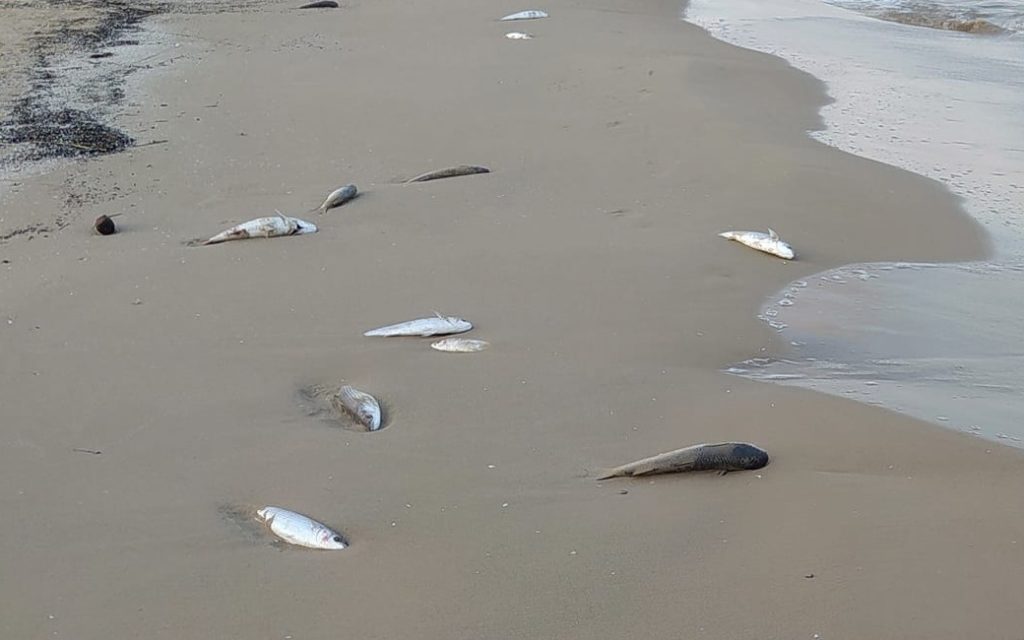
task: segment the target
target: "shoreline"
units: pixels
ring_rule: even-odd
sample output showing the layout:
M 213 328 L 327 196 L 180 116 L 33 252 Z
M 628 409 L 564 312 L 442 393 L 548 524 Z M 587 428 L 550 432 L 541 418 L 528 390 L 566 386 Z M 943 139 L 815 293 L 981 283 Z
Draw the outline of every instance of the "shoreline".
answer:
M 6 244 L 3 276 L 13 318 L 1 336 L 0 401 L 9 408 L 0 466 L 11 525 L 0 551 L 18 588 L 0 591 L 0 627 L 13 637 L 40 635 L 182 637 L 450 637 L 668 634 L 696 623 L 711 637 L 960 637 L 983 624 L 997 638 L 1017 632 L 1018 514 L 996 507 L 1013 499 L 1022 457 L 896 414 L 816 394 L 730 378 L 716 367 L 776 339 L 754 316 L 763 293 L 795 277 L 858 258 L 970 256 L 985 242 L 944 191 L 917 176 L 829 149 L 803 136 L 824 99 L 820 83 L 778 61 L 730 47 L 675 21 L 676 3 L 611 2 L 604 12 L 560 7 L 548 19 L 525 24 L 535 40 L 505 41 L 502 5 L 453 1 L 443 21 L 432 7 L 360 2 L 316 17 L 270 6 L 243 16 L 167 16 L 168 29 L 211 43 L 201 62 L 151 82 L 136 117 L 170 143 L 62 168 L 11 196 L 12 215 L 28 217 L 70 178 L 117 199 L 78 204 L 75 224 L 47 239 Z M 711 438 L 748 440 L 766 447 L 774 461 L 761 472 L 597 484 L 590 470 Z M 321 517 L 352 540 L 339 556 L 276 550 L 216 515 L 224 504 L 277 504 Z M 365 195 L 317 220 L 318 234 L 187 249 L 182 242 L 277 208 L 292 213 L 315 206 L 338 183 L 352 181 Z M 299 388 L 343 380 L 378 393 L 388 405 L 389 427 L 376 435 L 339 432 L 306 417 L 293 401 Z M 493 347 L 479 355 L 446 357 L 417 340 L 373 341 L 361 331 L 435 309 L 470 318 Z M 808 258 L 788 265 L 715 237 L 716 231 L 778 221 Z M 414 186 L 391 185 L 393 178 L 458 163 L 486 163 L 493 173 Z M 80 221 L 111 210 L 130 211 L 116 237 L 89 236 Z M 912 226 L 926 215 L 943 219 L 936 238 L 914 239 Z M 872 229 L 898 211 L 892 238 L 871 245 Z M 75 455 L 72 446 L 100 450 L 101 456 Z
M 695 19 L 721 38 L 757 50 L 768 50 L 823 78 L 836 99 L 824 112 L 829 129 L 809 134 L 827 144 L 908 169 L 940 182 L 962 200 L 964 211 L 984 226 L 992 241 L 986 255 L 969 262 L 942 262 L 924 272 L 892 271 L 906 261 L 861 263 L 824 271 L 802 281 L 815 285 L 806 290 L 789 284 L 765 298 L 758 316 L 785 339 L 767 354 L 730 364 L 728 369 L 761 380 L 773 379 L 898 410 L 945 428 L 957 428 L 1007 445 L 1021 437 L 1013 410 L 991 389 L 1013 394 L 1024 391 L 1024 380 L 1004 364 L 1016 348 L 1016 335 L 1002 330 L 1015 322 L 1014 295 L 1005 295 L 1024 250 L 1020 211 L 1024 203 L 1024 163 L 1014 153 L 1024 142 L 1024 131 L 1011 115 L 1024 106 L 1009 90 L 1021 84 L 1009 70 L 1024 49 L 1021 38 L 966 36 L 878 23 L 873 18 L 812 2 L 792 2 L 772 8 L 785 18 L 772 22 L 768 13 L 742 11 L 731 5 L 701 6 Z M 911 124 L 901 115 L 924 103 L 928 94 L 957 96 L 956 101 L 925 106 Z M 854 375 L 870 387 L 851 386 L 848 376 Z M 856 310 L 879 305 L 878 312 L 865 316 Z M 913 351 L 890 340 L 902 334 Z M 888 344 L 891 355 L 883 359 L 879 346 Z M 973 122 L 985 122 L 991 133 L 980 131 Z M 851 33 L 857 34 L 855 49 L 850 50 Z M 891 86 L 900 86 L 901 97 L 894 96 Z M 956 345 L 949 340 L 950 333 L 961 337 Z M 870 283 L 843 285 L 861 278 Z M 907 376 L 918 370 L 918 382 Z M 986 326 L 985 332 L 965 328 Z

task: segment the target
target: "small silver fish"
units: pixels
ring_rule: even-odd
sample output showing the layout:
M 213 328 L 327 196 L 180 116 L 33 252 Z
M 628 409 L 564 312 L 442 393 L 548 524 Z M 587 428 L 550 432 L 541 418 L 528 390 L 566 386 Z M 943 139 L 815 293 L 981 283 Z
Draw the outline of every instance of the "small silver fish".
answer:
M 549 16 L 546 12 L 538 10 L 527 10 L 508 15 L 499 19 L 502 21 L 506 21 L 523 20 L 545 18 Z
M 728 231 L 717 234 L 721 237 L 738 242 L 754 249 L 788 260 L 794 259 L 795 253 L 791 247 L 780 239 L 776 232 L 769 228 L 767 234 L 759 231 Z
M 469 353 L 482 351 L 490 346 L 488 342 L 482 340 L 463 338 L 446 338 L 430 344 L 432 348 L 439 351 L 457 353 Z
M 288 543 L 309 548 L 317 549 L 336 550 L 345 549 L 348 545 L 342 535 L 334 531 L 325 525 L 303 515 L 279 507 L 267 506 L 257 510 L 257 517 L 267 525 L 273 533 Z
M 329 209 L 340 206 L 357 197 L 358 193 L 357 187 L 353 184 L 347 184 L 337 189 L 329 194 L 321 205 L 316 210 L 322 215 Z
M 349 385 L 343 385 L 331 399 L 332 403 L 340 410 L 346 411 L 355 417 L 368 431 L 375 431 L 381 429 L 382 414 L 379 402 L 371 395 L 361 391 Z
M 272 237 L 307 234 L 317 232 L 317 227 L 313 224 L 299 219 L 286 216 L 277 210 L 277 216 L 259 218 L 239 224 L 216 235 L 200 244 L 209 245 L 234 240 L 261 237 L 268 238 Z
M 505 37 L 509 39 L 519 40 L 532 39 L 533 35 L 521 32 L 510 32 L 505 34 Z
M 462 333 L 472 330 L 473 326 L 470 322 L 458 317 L 446 316 L 437 313 L 432 317 L 422 318 L 382 327 L 364 332 L 363 336 L 374 337 L 415 336 L 427 337 L 437 335 L 446 335 Z

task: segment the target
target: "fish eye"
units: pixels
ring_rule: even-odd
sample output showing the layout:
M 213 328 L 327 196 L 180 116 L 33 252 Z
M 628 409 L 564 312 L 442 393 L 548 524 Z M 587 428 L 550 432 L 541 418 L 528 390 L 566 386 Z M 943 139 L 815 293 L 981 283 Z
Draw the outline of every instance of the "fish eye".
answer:
M 339 536 L 334 536 L 333 539 L 334 542 L 339 543 L 343 543 L 343 539 Z

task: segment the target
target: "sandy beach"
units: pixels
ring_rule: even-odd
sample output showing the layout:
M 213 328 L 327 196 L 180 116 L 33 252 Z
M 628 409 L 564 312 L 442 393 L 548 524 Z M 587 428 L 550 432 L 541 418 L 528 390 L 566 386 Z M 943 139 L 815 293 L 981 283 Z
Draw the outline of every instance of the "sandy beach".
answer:
M 736 378 L 721 371 L 781 339 L 755 317 L 766 295 L 801 277 L 849 263 L 959 261 L 986 256 L 990 241 L 941 184 L 810 140 L 827 98 L 821 83 L 778 59 L 727 45 L 679 19 L 679 2 L 623 0 L 531 6 L 463 0 L 439 4 L 354 0 L 335 10 L 299 11 L 289 2 L 248 3 L 244 12 L 155 15 L 145 27 L 168 42 L 165 67 L 131 77 L 118 125 L 139 141 L 168 140 L 3 182 L 0 227 L 0 507 L 7 518 L 0 544 L 0 636 L 7 638 L 561 638 L 1021 638 L 1024 517 L 1019 495 L 1024 455 L 1015 450 L 840 398 Z M 773 461 L 761 471 L 594 481 L 598 470 L 697 442 L 749 441 L 769 451 Z M 271 536 L 224 514 L 268 504 L 306 512 L 345 533 L 352 547 L 335 553 L 279 548 Z M 372 434 L 347 432 L 304 410 L 300 389 L 344 382 L 372 392 L 387 405 L 387 428 Z M 365 339 L 362 331 L 436 311 L 469 319 L 492 348 L 469 356 L 434 352 L 428 339 Z M 186 243 L 277 210 L 316 222 L 318 234 L 195 247 Z M 715 237 L 719 231 L 771 226 L 796 247 L 798 260 L 785 262 Z M 400 180 L 456 163 L 486 165 L 492 173 L 406 186 Z M 359 184 L 361 197 L 324 215 L 310 213 L 334 187 Z M 95 216 L 116 213 L 120 234 L 102 238 L 90 229 Z M 503 24 L 495 19 L 529 7 L 547 10 L 548 19 Z M 533 40 L 507 40 L 507 31 L 529 31 Z

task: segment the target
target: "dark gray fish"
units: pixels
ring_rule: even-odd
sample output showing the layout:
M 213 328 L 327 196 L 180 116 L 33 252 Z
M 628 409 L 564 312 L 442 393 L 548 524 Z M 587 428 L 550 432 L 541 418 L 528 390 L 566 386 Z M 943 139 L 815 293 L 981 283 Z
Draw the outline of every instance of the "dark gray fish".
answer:
M 767 465 L 770 459 L 767 452 L 751 444 L 734 442 L 712 444 L 701 444 L 656 455 L 605 471 L 596 479 L 601 480 L 615 477 L 648 475 L 692 471 L 718 470 L 722 472 L 759 469 Z

